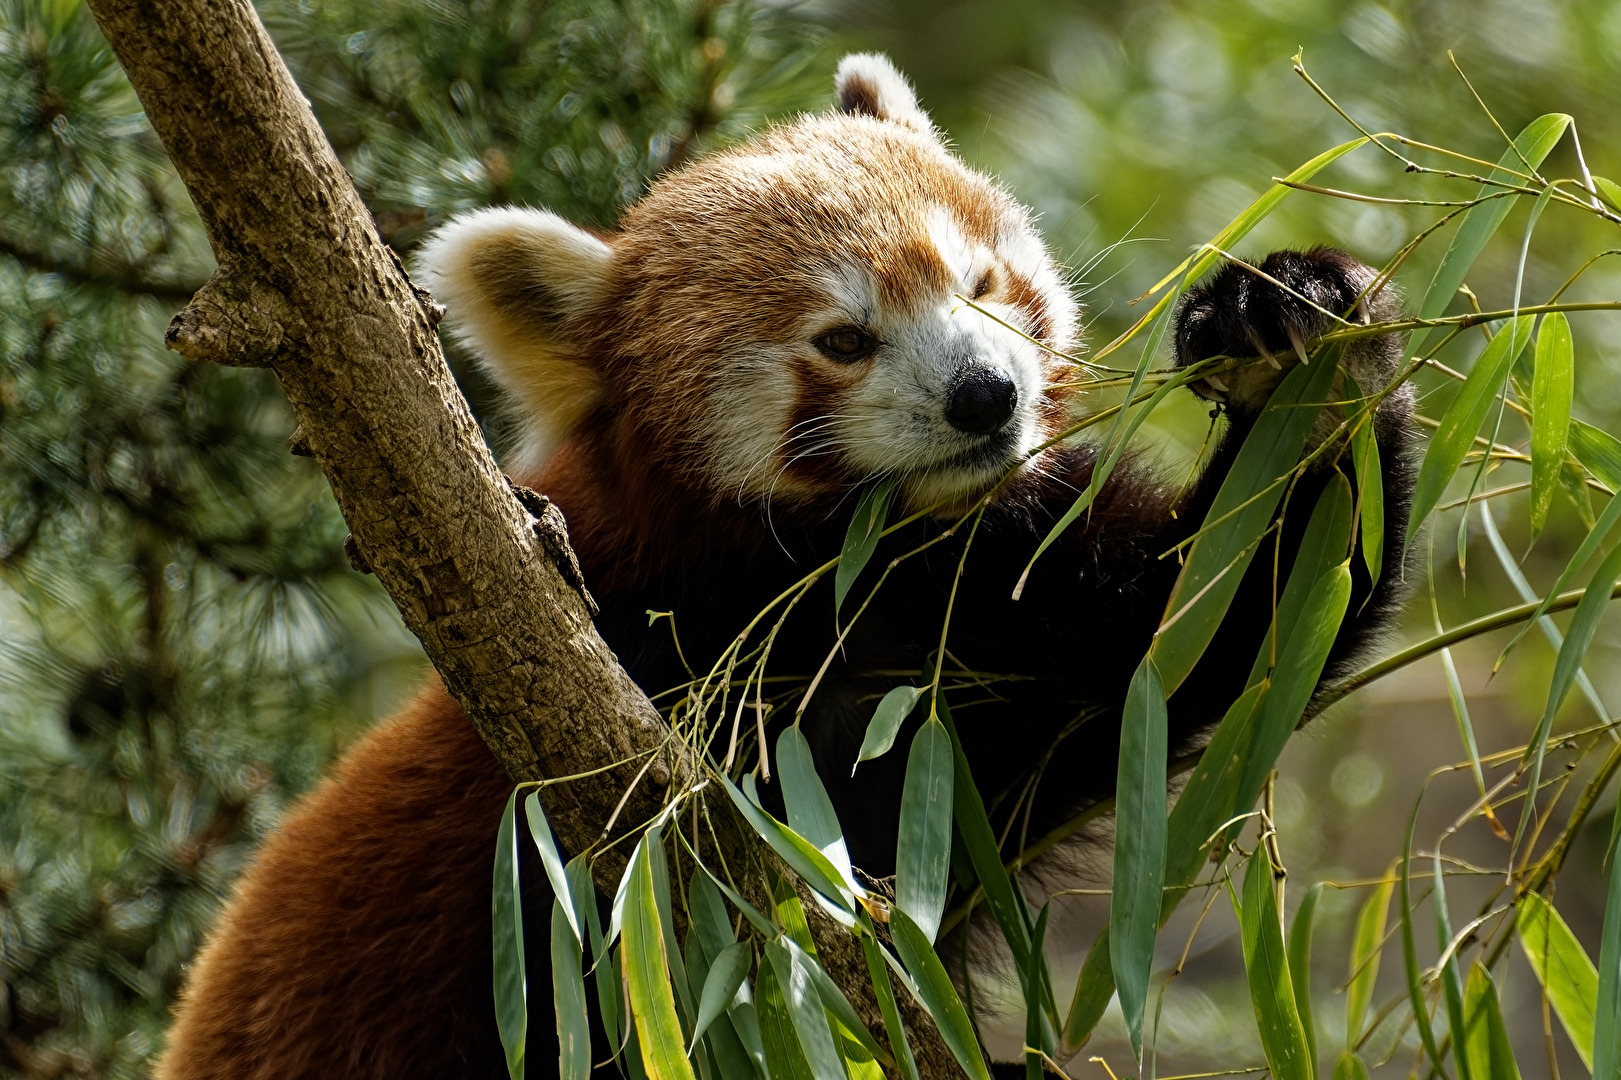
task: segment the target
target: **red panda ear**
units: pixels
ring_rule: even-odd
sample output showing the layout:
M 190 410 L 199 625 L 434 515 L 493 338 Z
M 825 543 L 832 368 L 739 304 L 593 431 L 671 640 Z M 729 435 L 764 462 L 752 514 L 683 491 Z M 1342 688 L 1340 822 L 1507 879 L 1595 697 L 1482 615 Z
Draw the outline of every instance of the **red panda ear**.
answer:
M 885 55 L 875 53 L 849 54 L 840 63 L 835 80 L 838 112 L 854 115 L 864 115 L 900 124 L 922 134 L 933 136 L 936 132 L 926 113 L 919 106 L 912 87 Z
M 566 437 L 602 395 L 602 379 L 573 341 L 575 320 L 591 308 L 605 291 L 611 251 L 608 243 L 548 212 L 502 207 L 461 215 L 439 229 L 423 244 L 414 262 L 423 283 L 447 309 L 446 325 L 455 338 L 467 346 L 509 397 L 520 440 L 515 468 L 535 468 Z

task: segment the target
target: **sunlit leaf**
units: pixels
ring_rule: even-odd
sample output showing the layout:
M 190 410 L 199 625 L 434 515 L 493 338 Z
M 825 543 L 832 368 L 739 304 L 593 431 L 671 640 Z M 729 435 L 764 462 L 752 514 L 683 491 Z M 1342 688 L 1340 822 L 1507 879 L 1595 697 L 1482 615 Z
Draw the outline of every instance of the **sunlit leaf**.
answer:
M 1252 1004 L 1256 1015 L 1263 1049 L 1272 1074 L 1278 1080 L 1312 1080 L 1314 1072 L 1310 1049 L 1298 1010 L 1284 943 L 1282 920 L 1276 901 L 1272 871 L 1264 851 L 1257 851 L 1250 860 L 1243 880 L 1240 918 L 1244 959 Z
M 939 720 L 931 719 L 919 730 L 910 749 L 903 792 L 896 856 L 895 904 L 908 913 L 932 944 L 937 932 L 945 904 L 950 859 L 954 761 L 950 737 Z
M 843 881 L 840 871 L 812 844 L 772 817 L 753 803 L 723 775 L 719 780 L 735 805 L 758 835 L 797 873 L 815 890 L 834 903 L 844 914 L 848 925 L 853 925 L 854 896 Z
M 1538 893 L 1527 893 L 1518 900 L 1516 923 L 1520 941 L 1531 967 L 1584 1064 L 1592 1070 L 1595 1026 L 1595 1008 L 1599 987 L 1599 977 L 1594 965 L 1567 925 L 1548 901 Z
M 527 1034 L 527 993 L 523 929 L 523 909 L 520 882 L 515 814 L 517 794 L 516 788 L 509 797 L 500 821 L 495 856 L 492 895 L 494 986 L 496 1020 L 510 1076 L 515 1080 L 522 1080 L 525 1072 L 525 1049 Z
M 797 725 L 786 727 L 779 736 L 776 747 L 777 762 L 790 828 L 817 848 L 839 873 L 846 886 L 854 891 L 854 876 L 842 830 L 831 801 L 816 771 L 809 744 Z
M 592 1065 L 592 1052 L 585 985 L 582 968 L 581 942 L 567 916 L 567 906 L 560 897 L 554 900 L 551 917 L 551 942 L 552 988 L 559 1049 L 559 1080 L 588 1080 Z
M 813 1072 L 798 1039 L 775 964 L 763 963 L 758 974 L 756 1000 L 759 1034 L 762 1042 L 768 1073 L 772 1080 L 821 1080 Z
M 990 1080 L 973 1027 L 949 977 L 926 937 L 905 913 L 897 909 L 893 912 L 890 926 L 897 953 L 913 980 L 919 999 L 934 1020 L 939 1032 L 959 1064 L 972 1080 Z
M 1371 415 L 1352 432 L 1351 447 L 1356 479 L 1362 553 L 1370 576 L 1370 583 L 1377 584 L 1382 570 L 1385 525 L 1383 475 L 1373 418 Z
M 1427 319 L 1443 315 L 1484 247 L 1513 209 L 1519 197 L 1509 196 L 1490 200 L 1467 211 L 1451 244 L 1436 271 L 1419 309 L 1419 317 Z M 1511 174 L 1522 171 L 1526 161 L 1534 168 L 1540 165 L 1571 123 L 1571 117 L 1564 114 L 1547 114 L 1532 121 L 1515 138 L 1514 147 L 1503 154 L 1489 179 L 1502 183 L 1524 183 Z M 1424 327 L 1413 334 L 1408 345 L 1408 354 L 1418 356 L 1431 331 Z M 1478 195 L 1487 195 L 1498 188 L 1484 184 Z
M 870 980 L 883 1017 L 889 1044 L 903 1080 L 920 1080 L 916 1064 L 906 1037 L 893 987 L 889 978 L 888 963 L 876 936 L 870 918 L 863 912 L 861 918 L 861 938 Z
M 804 970 L 823 1006 L 843 1030 L 844 1037 L 858 1045 L 868 1055 L 887 1064 L 890 1058 L 869 1031 L 842 990 L 823 967 L 817 957 L 804 949 L 791 938 L 785 936 L 783 940 L 797 967 Z
M 1495 984 L 1486 968 L 1478 962 L 1472 965 L 1464 996 L 1464 1009 L 1466 1020 L 1464 1055 L 1468 1062 L 1468 1073 L 1477 1080 L 1520 1080 L 1520 1073 L 1515 1061 L 1502 1016 Z
M 892 476 L 870 485 L 864 489 L 847 532 L 835 573 L 834 584 L 835 618 L 838 614 L 849 591 L 874 552 L 882 532 L 889 505 L 896 483 Z
M 773 970 L 800 1048 L 815 1080 L 846 1080 L 837 1048 L 818 994 L 807 969 L 780 939 L 765 946 L 765 960 Z
M 555 895 L 564 902 L 563 913 L 578 942 L 583 940 L 581 922 L 570 896 L 563 863 L 541 804 L 538 791 L 531 791 L 525 799 L 524 808 L 531 837 L 540 855 L 546 875 Z
M 1621 211 L 1621 186 L 1603 176 L 1594 176 L 1593 180 L 1602 198 L 1609 203 L 1612 209 Z
M 1534 316 L 1520 316 L 1504 325 L 1480 354 L 1462 387 L 1449 405 L 1432 436 L 1416 481 L 1407 532 L 1409 542 L 1435 506 L 1465 457 L 1475 446 L 1475 440 L 1506 380 L 1516 358 L 1530 342 Z
M 677 1015 L 670 970 L 651 861 L 648 857 L 648 836 L 644 836 L 634 853 L 627 874 L 630 878 L 622 925 L 624 974 L 644 1064 L 651 1080 L 695 1080 Z
M 1331 1080 L 1370 1080 L 1370 1075 L 1366 1064 L 1355 1051 L 1345 1050 L 1340 1056 L 1337 1062 Z
M 1387 879 L 1373 889 L 1359 912 L 1353 937 L 1350 960 L 1350 977 L 1346 992 L 1346 1050 L 1353 1050 L 1361 1039 L 1368 1008 L 1371 1002 L 1380 962 L 1389 902 L 1395 882 Z
M 1110 921 L 1111 965 L 1122 1010 L 1136 1055 L 1142 1052 L 1141 1032 L 1158 926 L 1165 861 L 1167 784 L 1167 709 L 1164 688 L 1152 657 L 1145 656 L 1131 679 L 1123 715 L 1116 792 L 1116 829 Z
M 857 759 L 857 766 L 862 761 L 872 760 L 886 753 L 893 745 L 901 725 L 913 709 L 923 692 L 921 688 L 901 686 L 891 690 L 881 699 L 867 728 Z M 854 776 L 856 766 L 851 769 Z
M 1561 312 L 1553 312 L 1544 317 L 1537 339 L 1532 397 L 1532 431 L 1531 524 L 1533 538 L 1543 530 L 1558 485 L 1560 471 L 1564 464 L 1574 387 L 1573 347 L 1568 318 Z

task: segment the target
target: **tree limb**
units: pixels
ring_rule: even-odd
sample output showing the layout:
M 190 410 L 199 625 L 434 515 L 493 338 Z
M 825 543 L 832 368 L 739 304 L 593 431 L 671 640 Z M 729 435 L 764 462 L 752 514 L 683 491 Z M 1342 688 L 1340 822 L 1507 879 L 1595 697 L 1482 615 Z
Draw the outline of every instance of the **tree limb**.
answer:
M 577 852 L 594 847 L 626 789 L 641 772 L 616 820 L 634 825 L 648 820 L 697 775 L 687 752 L 598 635 L 558 509 L 510 486 L 493 460 L 443 357 L 435 329 L 440 309 L 408 279 L 328 143 L 248 0 L 90 0 L 89 6 L 117 54 L 200 213 L 220 268 L 168 329 L 167 344 L 189 359 L 271 368 L 293 405 L 302 439 L 325 473 L 352 532 L 350 556 L 373 569 L 450 690 L 508 773 L 519 780 L 607 773 L 542 789 L 548 816 L 564 845 Z M 807 901 L 805 905 L 823 962 L 875 1030 L 881 1024 L 858 941 Z M 956 1065 L 923 1012 L 903 996 L 909 1033 L 924 1076 L 957 1075 Z M 754 848 L 729 812 L 711 814 L 728 865 L 745 866 Z M 621 843 L 593 862 L 598 887 L 611 892 L 623 871 L 628 846 Z M 748 882 L 762 902 L 764 883 Z

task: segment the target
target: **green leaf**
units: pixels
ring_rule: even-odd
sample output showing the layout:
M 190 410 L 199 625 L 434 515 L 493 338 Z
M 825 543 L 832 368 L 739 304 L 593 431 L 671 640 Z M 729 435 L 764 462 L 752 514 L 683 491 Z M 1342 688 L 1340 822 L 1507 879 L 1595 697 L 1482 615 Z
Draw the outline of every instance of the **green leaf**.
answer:
M 698 934 L 707 956 L 717 958 L 736 942 L 735 932 L 718 889 L 706 871 L 691 875 L 688 888 L 688 906 L 692 927 Z M 716 963 L 712 959 L 711 968 Z
M 1373 417 L 1371 415 L 1352 432 L 1351 445 L 1353 464 L 1357 480 L 1361 544 L 1364 561 L 1370 576 L 1370 587 L 1378 582 L 1382 569 L 1385 522 L 1383 499 L 1383 476 Z
M 937 699 L 938 714 L 951 739 L 955 764 L 953 790 L 954 819 L 975 873 L 984 889 L 987 903 L 1007 941 L 1022 982 L 1028 967 L 1029 945 L 1028 913 L 1022 897 L 1016 890 L 1004 866 L 996 838 L 944 698 Z
M 907 1041 L 895 994 L 889 977 L 886 959 L 869 917 L 863 911 L 860 922 L 860 935 L 868 971 L 884 1022 L 889 1044 L 904 1080 L 920 1080 L 916 1064 Z
M 1324 887 L 1320 882 L 1311 886 L 1296 912 L 1294 922 L 1289 932 L 1287 946 L 1287 959 L 1296 1005 L 1307 1046 L 1309 1060 L 1315 1066 L 1317 1059 L 1317 1046 L 1312 1013 L 1310 989 L 1311 951 L 1316 906 Z
M 1353 1050 L 1362 1038 L 1364 1022 L 1371 1002 L 1379 967 L 1390 899 L 1395 884 L 1393 880 L 1386 880 L 1374 888 L 1358 914 L 1351 950 L 1349 982 L 1347 988 L 1346 1050 Z
M 1487 1080 L 1484 1076 L 1476 1077 L 1472 1070 L 1468 1055 L 1463 1052 L 1467 1039 L 1463 985 L 1458 967 L 1456 950 L 1451 948 L 1452 931 L 1449 915 L 1441 855 L 1438 849 L 1433 854 L 1433 905 L 1435 914 L 1438 950 L 1444 957 L 1440 972 L 1455 1060 L 1460 1080 Z
M 509 797 L 499 824 L 493 875 L 492 906 L 495 1010 L 498 1030 L 505 1053 L 509 1075 L 515 1080 L 523 1080 L 525 1065 L 524 1057 L 527 1033 L 527 995 L 521 894 L 515 821 L 517 789 Z
M 1579 420 L 1573 420 L 1568 435 L 1569 448 L 1586 469 L 1614 492 L 1621 492 L 1621 441 L 1609 433 Z
M 639 842 L 626 873 L 631 880 L 626 896 L 622 929 L 624 970 L 631 1010 L 634 1017 L 643 1061 L 651 1080 L 696 1080 L 686 1052 L 676 1008 L 665 936 L 661 922 L 652 864 L 648 854 L 650 833 Z
M 774 963 L 761 963 L 757 982 L 756 1002 L 759 1031 L 770 1080 L 820 1080 L 813 1073 L 798 1038 Z
M 600 918 L 596 891 L 586 855 L 575 856 L 565 869 L 576 911 L 583 913 L 595 961 L 592 965 L 599 1013 L 608 1042 L 618 1059 L 621 1045 L 620 1004 L 622 997 L 622 986 L 617 964 L 609 954 Z
M 1595 1076 L 1613 1077 L 1621 1074 L 1621 834 L 1612 837 L 1609 856 L 1609 879 L 1600 949 L 1591 1062 Z M 1621 809 L 1617 809 L 1618 823 L 1621 823 Z
M 1141 1059 L 1143 1015 L 1147 997 L 1162 898 L 1167 820 L 1167 710 L 1164 688 L 1151 655 L 1143 658 L 1131 680 L 1123 715 L 1116 790 L 1116 829 L 1110 921 L 1111 964 L 1122 1010 L 1135 1054 Z
M 580 920 L 572 901 L 562 859 L 555 844 L 555 840 L 539 799 L 538 791 L 531 791 L 525 799 L 524 808 L 531 837 L 540 855 L 544 869 L 555 896 L 564 901 L 564 915 L 578 942 L 583 940 Z
M 1602 198 L 1609 203 L 1612 209 L 1621 211 L 1621 186 L 1610 180 L 1601 176 L 1594 176 L 1593 180 Z
M 721 950 L 705 977 L 690 1045 L 695 1045 L 714 1021 L 726 1012 L 753 963 L 753 948 L 745 942 L 735 942 Z
M 1517 927 L 1521 944 L 1536 976 L 1584 1064 L 1592 1071 L 1595 1025 L 1595 1007 L 1600 982 L 1596 969 L 1568 926 L 1543 896 L 1528 892 L 1518 900 Z M 1607 908 L 1606 925 L 1610 921 Z
M 592 1051 L 582 961 L 581 942 L 567 916 L 568 905 L 559 897 L 554 900 L 551 918 L 551 956 L 553 997 L 559 1047 L 559 1080 L 588 1080 L 592 1065 Z
M 950 861 L 954 760 L 950 737 L 937 719 L 931 719 L 919 730 L 910 749 L 902 797 L 897 851 L 895 887 L 896 905 L 904 909 L 932 944 L 944 910 Z
M 1553 312 L 1544 317 L 1537 339 L 1532 396 L 1532 431 L 1531 524 L 1533 537 L 1539 534 L 1545 525 L 1565 458 L 1573 395 L 1573 345 L 1567 317 L 1561 312 Z
M 1025 1044 L 1031 1049 L 1025 1056 L 1027 1080 L 1042 1080 L 1046 1072 L 1040 1051 L 1050 1054 L 1055 1049 L 1052 1029 L 1046 1022 L 1046 1018 L 1039 992 L 1044 983 L 1044 941 L 1052 906 L 1050 902 L 1043 906 L 1033 928 L 1030 964 L 1024 983 L 1026 990 L 1026 1021 Z
M 1512 195 L 1494 199 L 1471 208 L 1464 214 L 1457 233 L 1438 267 L 1419 309 L 1419 318 L 1430 319 L 1444 314 L 1478 256 L 1521 197 Z M 1525 184 L 1511 173 L 1522 172 L 1525 161 L 1534 168 L 1540 165 L 1571 123 L 1571 117 L 1564 114 L 1546 114 L 1529 123 L 1514 140 L 1514 147 L 1503 154 L 1489 178 L 1498 183 Z M 1418 356 L 1431 328 L 1420 328 L 1410 337 L 1407 355 Z M 1498 188 L 1484 184 L 1477 195 L 1485 196 Z
M 964 1071 L 973 1080 L 990 1080 L 973 1027 L 945 970 L 926 937 L 904 911 L 896 909 L 891 912 L 891 930 L 896 949 L 914 983 L 918 998 L 931 1015 L 943 1039 Z
M 1521 1080 L 1502 1017 L 1495 984 L 1485 967 L 1476 962 L 1471 969 L 1464 995 L 1464 1009 L 1466 1024 L 1464 1055 L 1468 1062 L 1468 1073 L 1477 1080 Z
M 1271 868 L 1264 851 L 1259 850 L 1250 858 L 1244 880 L 1240 919 L 1244 957 L 1251 1000 L 1257 1018 L 1263 1049 L 1273 1076 L 1279 1080 L 1313 1080 L 1314 1069 L 1289 970 L 1283 936 L 1283 926 L 1276 899 Z
M 853 894 L 841 879 L 841 874 L 819 849 L 761 809 L 750 800 L 727 778 L 723 776 L 719 780 L 735 805 L 760 837 L 813 889 L 827 898 L 843 913 L 846 926 L 853 926 L 855 903 Z
M 893 476 L 870 485 L 864 489 L 847 532 L 835 573 L 834 586 L 835 614 L 836 618 L 848 593 L 875 550 L 881 535 L 896 481 Z
M 862 745 L 858 754 L 856 766 L 852 766 L 852 777 L 860 762 L 875 759 L 890 750 L 905 719 L 912 711 L 924 691 L 920 688 L 901 685 L 889 691 L 879 703 L 867 727 Z
M 1346 1050 L 1341 1055 L 1336 1064 L 1332 1080 L 1371 1080 L 1367 1065 L 1354 1051 Z
M 888 1064 L 889 1057 L 869 1031 L 844 993 L 825 970 L 816 956 L 806 950 L 790 937 L 785 936 L 782 940 L 798 968 L 803 969 L 827 1012 L 837 1021 L 845 1037 L 856 1044 L 870 1057 Z
M 795 725 L 785 728 L 779 736 L 776 748 L 777 762 L 790 828 L 817 848 L 838 872 L 842 881 L 853 893 L 855 889 L 854 876 L 841 827 L 830 799 L 816 771 L 810 747 L 799 727 Z
M 1436 1068 L 1440 1068 L 1442 1061 L 1435 1039 L 1426 1003 L 1417 956 L 1416 939 L 1413 916 L 1414 907 L 1411 891 L 1411 873 L 1413 841 L 1420 802 L 1416 800 L 1406 831 L 1400 865 L 1399 916 L 1405 979 L 1413 1020 L 1425 1052 Z
M 1271 522 L 1286 485 L 1278 481 L 1295 470 L 1321 406 L 1331 390 L 1340 349 L 1333 347 L 1322 349 L 1312 364 L 1298 365 L 1285 376 L 1242 445 L 1206 517 L 1206 532 L 1191 545 L 1169 600 L 1151 652 L 1167 693 L 1172 693 L 1192 669 L 1216 633 L 1245 572 Z
M 786 1010 L 809 1068 L 816 1080 L 846 1080 L 839 1053 L 819 996 L 807 970 L 789 950 L 782 938 L 766 945 L 765 957 L 775 974 L 783 995 Z
M 1435 506 L 1465 457 L 1472 448 L 1498 394 L 1503 390 L 1510 370 L 1519 354 L 1530 342 L 1534 316 L 1521 316 L 1508 322 L 1492 339 L 1477 359 L 1465 382 L 1444 413 L 1431 439 L 1416 480 L 1407 532 L 1409 543 Z
M 1110 958 L 1108 929 L 1106 925 L 1093 943 L 1082 966 L 1064 1027 L 1064 1050 L 1079 1049 L 1089 1038 L 1106 1009 L 1114 991 L 1114 981 Z

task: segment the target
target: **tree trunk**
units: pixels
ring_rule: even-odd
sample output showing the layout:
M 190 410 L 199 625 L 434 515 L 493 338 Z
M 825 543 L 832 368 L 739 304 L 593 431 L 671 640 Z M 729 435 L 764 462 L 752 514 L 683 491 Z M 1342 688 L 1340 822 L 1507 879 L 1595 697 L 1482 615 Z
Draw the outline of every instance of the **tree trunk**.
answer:
M 578 852 L 594 846 L 618 806 L 618 822 L 647 822 L 664 805 L 669 787 L 688 787 L 699 774 L 684 748 L 616 660 L 592 624 L 590 604 L 557 509 L 516 492 L 496 465 L 442 355 L 435 328 L 439 311 L 387 247 L 248 0 L 88 0 L 201 214 L 219 267 L 170 326 L 165 342 L 190 360 L 271 368 L 281 382 L 301 427 L 295 438 L 319 461 L 353 534 L 347 547 L 357 566 L 373 570 L 493 753 L 516 781 L 595 774 L 542 789 L 547 813 L 563 844 Z M 807 901 L 805 908 L 824 963 L 875 1031 L 882 1027 L 858 941 Z M 958 1076 L 958 1069 L 925 1013 L 902 994 L 905 1018 L 923 1076 Z M 752 838 L 709 800 L 726 863 L 742 867 L 751 855 Z M 619 844 L 593 863 L 598 888 L 613 891 L 630 845 Z

